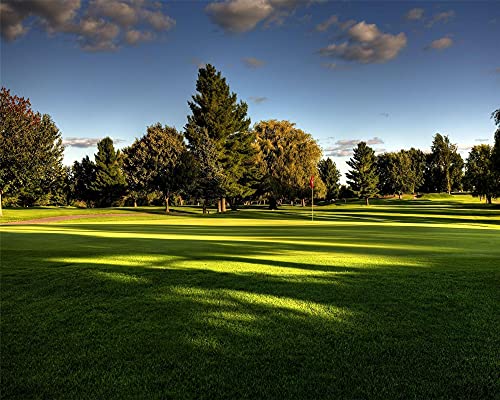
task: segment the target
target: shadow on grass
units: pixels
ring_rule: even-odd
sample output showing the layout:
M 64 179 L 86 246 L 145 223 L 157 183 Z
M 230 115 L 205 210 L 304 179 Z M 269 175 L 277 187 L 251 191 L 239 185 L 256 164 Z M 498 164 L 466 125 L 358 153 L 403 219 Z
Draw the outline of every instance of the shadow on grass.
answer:
M 447 257 L 437 257 L 415 229 L 396 238 L 401 248 L 369 246 L 395 232 L 391 230 L 367 230 L 355 244 L 356 230 L 351 228 L 334 233 L 325 229 L 278 227 L 255 227 L 157 226 L 76 224 L 48 227 L 45 233 L 19 229 L 2 233 L 2 388 L 4 398 L 190 398 L 195 399 L 358 398 L 494 398 L 497 392 L 498 330 L 498 275 L 490 264 L 498 254 L 481 248 L 477 254 L 461 255 L 458 267 L 447 265 L 460 243 L 444 250 Z M 343 264 L 334 255 L 366 256 L 374 261 L 368 266 Z M 333 254 L 331 258 L 314 257 L 320 240 L 332 241 L 320 249 Z M 468 236 L 470 251 L 481 239 L 473 229 L 460 234 Z M 471 259 L 476 262 L 475 269 L 467 268 Z M 382 264 L 383 258 L 392 260 L 391 265 Z

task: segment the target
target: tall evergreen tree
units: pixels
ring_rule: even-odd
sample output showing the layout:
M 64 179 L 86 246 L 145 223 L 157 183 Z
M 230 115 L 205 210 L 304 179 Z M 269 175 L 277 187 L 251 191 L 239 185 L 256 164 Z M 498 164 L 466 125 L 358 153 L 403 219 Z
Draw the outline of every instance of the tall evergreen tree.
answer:
M 341 174 L 337 168 L 335 163 L 329 158 L 318 161 L 318 166 L 319 174 L 322 180 L 326 187 L 326 195 L 327 199 L 335 199 L 339 198 L 340 182 L 339 182 Z
M 378 190 L 377 186 L 379 179 L 376 171 L 375 164 L 376 159 L 374 150 L 368 146 L 365 142 L 360 142 L 354 150 L 353 156 L 347 163 L 351 170 L 346 175 L 348 179 L 347 182 L 360 198 L 364 198 L 367 206 L 369 204 L 369 198 L 377 194 Z
M 103 207 L 109 207 L 115 204 L 125 194 L 126 181 L 122 169 L 122 157 L 120 151 L 115 151 L 112 139 L 107 137 L 97 143 L 98 152 L 95 156 L 96 175 L 92 188 L 95 192 L 98 206 Z
M 243 102 L 238 103 L 236 94 L 231 92 L 226 80 L 211 64 L 199 69 L 196 87 L 197 92 L 188 103 L 192 113 L 188 118 L 188 122 L 185 127 L 185 135 L 189 142 L 189 147 L 197 158 L 198 163 L 208 162 L 208 158 L 201 156 L 209 149 L 219 178 L 211 183 L 216 185 L 215 190 L 205 191 L 205 195 L 216 192 L 221 196 L 221 211 L 225 211 L 225 203 L 226 197 L 235 197 L 248 194 L 249 188 L 245 186 L 246 181 L 245 176 L 249 170 L 249 160 L 254 157 L 253 147 L 254 137 L 249 129 L 250 120 L 247 116 L 247 104 Z M 206 164 L 203 169 L 211 168 Z M 201 187 L 207 186 L 200 182 Z

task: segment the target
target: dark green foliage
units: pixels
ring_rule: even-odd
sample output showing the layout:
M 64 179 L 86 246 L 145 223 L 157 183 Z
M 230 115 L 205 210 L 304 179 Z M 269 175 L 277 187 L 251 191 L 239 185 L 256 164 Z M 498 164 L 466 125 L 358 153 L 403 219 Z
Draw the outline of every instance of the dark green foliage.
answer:
M 428 190 L 434 192 L 446 192 L 449 194 L 453 190 L 457 190 L 461 188 L 464 164 L 463 160 L 457 150 L 457 145 L 450 143 L 449 137 L 436 133 L 433 140 L 430 157 L 428 159 L 429 164 L 427 168 Z
M 410 193 L 414 193 L 420 189 L 424 183 L 425 170 L 426 166 L 426 156 L 424 152 L 420 149 L 416 149 L 412 147 L 407 152 L 410 158 L 411 162 L 411 174 L 409 178 L 408 184 Z
M 167 212 L 169 212 L 170 196 L 188 185 L 189 171 L 193 165 L 187 165 L 190 161 L 184 141 L 183 135 L 174 128 L 158 123 L 147 128 L 147 134 L 136 141 L 128 148 L 124 150 L 125 157 L 124 164 L 124 169 L 132 196 L 135 200 L 139 197 L 146 197 L 147 193 L 158 191 L 162 194 Z
M 381 154 L 376 157 L 376 170 L 379 177 L 379 181 L 377 186 L 380 194 L 385 195 L 392 195 L 396 192 L 395 183 L 393 179 L 393 168 L 392 168 L 394 161 L 395 153 L 391 152 L 387 152 Z
M 72 193 L 71 196 L 74 200 L 80 200 L 85 202 L 87 207 L 94 207 L 97 199 L 97 194 L 93 188 L 93 184 L 96 179 L 96 167 L 94 162 L 87 156 L 82 159 L 82 162 L 75 161 L 71 170 L 70 185 Z
M 231 92 L 226 80 L 210 63 L 205 68 L 200 68 L 196 85 L 197 92 L 188 103 L 192 113 L 188 118 L 188 122 L 185 127 L 185 135 L 189 142 L 189 146 L 201 169 L 212 171 L 213 178 L 209 178 L 214 187 L 209 187 L 209 182 L 198 181 L 198 190 L 202 192 L 205 198 L 216 194 L 223 197 L 243 197 L 252 193 L 252 189 L 247 185 L 252 167 L 255 155 L 252 145 L 254 141 L 254 135 L 249 129 L 250 121 L 247 117 L 247 105 L 243 102 L 238 103 L 236 94 Z M 214 165 L 201 165 L 208 162 Z
M 357 194 L 359 198 L 365 198 L 367 206 L 369 203 L 369 198 L 372 197 L 378 193 L 378 189 L 377 187 L 379 180 L 375 166 L 376 159 L 374 150 L 368 146 L 365 142 L 360 142 L 354 150 L 353 156 L 347 163 L 351 170 L 346 175 L 348 179 L 347 182 Z
M 340 185 L 339 181 L 341 174 L 337 168 L 335 163 L 329 158 L 318 161 L 318 166 L 319 174 L 322 180 L 326 187 L 326 198 L 330 200 L 332 199 L 336 199 L 339 197 Z
M 95 167 L 96 169 L 95 180 L 92 184 L 92 189 L 95 193 L 96 197 L 96 201 L 99 207 L 109 207 L 116 204 L 122 197 L 125 193 L 126 183 L 125 177 L 122 170 L 122 164 L 123 160 L 120 151 L 115 151 L 112 139 L 107 137 L 97 143 L 98 152 L 95 156 Z
M 9 90 L 2 88 L 0 95 L 0 196 L 7 191 L 18 196 L 20 205 L 53 204 L 53 197 L 60 197 L 57 193 L 64 181 L 64 168 L 62 164 L 63 148 L 61 134 L 49 115 L 43 115 L 33 112 L 29 100 L 11 95 Z
M 485 197 L 487 202 L 491 203 L 492 196 L 494 196 L 494 176 L 492 168 L 492 150 L 490 146 L 485 144 L 481 144 L 473 147 L 470 152 L 466 162 L 464 181 L 465 189 L 471 191 L 475 196 Z
M 491 155 L 491 163 L 492 185 L 493 186 L 492 190 L 494 197 L 500 197 L 500 128 L 498 128 L 495 133 L 494 138 L 494 144 Z M 500 125 L 500 110 L 497 110 L 497 124 Z

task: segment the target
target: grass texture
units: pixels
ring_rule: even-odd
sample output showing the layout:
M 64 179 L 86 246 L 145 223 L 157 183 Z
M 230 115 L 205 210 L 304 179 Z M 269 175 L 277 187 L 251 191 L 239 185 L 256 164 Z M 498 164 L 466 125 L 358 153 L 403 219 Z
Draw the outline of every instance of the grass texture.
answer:
M 7 399 L 139 399 L 497 399 L 500 387 L 500 209 L 464 201 L 378 201 L 374 206 L 347 205 L 318 207 L 313 223 L 306 208 L 284 207 L 278 211 L 251 209 L 220 215 L 202 215 L 195 208 L 180 208 L 175 215 L 164 216 L 159 208 L 141 208 L 136 217 L 75 220 L 50 224 L 1 226 L 1 397 Z M 52 210 L 6 210 L 2 222 L 56 215 Z

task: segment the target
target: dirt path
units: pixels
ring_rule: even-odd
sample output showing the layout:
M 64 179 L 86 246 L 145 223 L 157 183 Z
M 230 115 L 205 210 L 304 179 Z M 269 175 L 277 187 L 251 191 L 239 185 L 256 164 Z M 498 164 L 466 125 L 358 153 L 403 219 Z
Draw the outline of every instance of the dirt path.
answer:
M 91 218 L 102 217 L 127 217 L 134 216 L 149 215 L 146 213 L 135 212 L 137 213 L 128 213 L 120 214 L 116 213 L 96 214 L 88 214 L 74 215 L 58 216 L 27 220 L 7 222 L 0 225 L 17 225 L 40 224 L 51 223 L 56 222 L 72 220 L 77 219 Z

